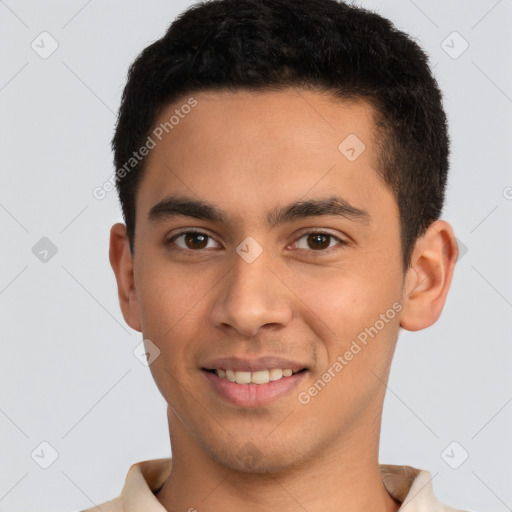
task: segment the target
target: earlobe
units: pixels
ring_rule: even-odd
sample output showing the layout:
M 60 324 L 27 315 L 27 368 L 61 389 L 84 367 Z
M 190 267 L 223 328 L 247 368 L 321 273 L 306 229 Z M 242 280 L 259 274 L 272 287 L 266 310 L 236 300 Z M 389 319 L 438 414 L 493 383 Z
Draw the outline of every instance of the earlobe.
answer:
M 451 226 L 445 221 L 439 220 L 432 223 L 424 234 L 416 242 L 411 261 L 411 265 L 407 272 L 402 301 L 404 307 L 400 319 L 400 326 L 411 331 L 420 330 L 430 326 L 436 322 L 442 312 L 449 289 L 458 255 L 458 245 Z
M 124 318 L 128 325 L 135 330 L 141 331 L 141 327 L 140 316 L 137 297 L 134 280 L 134 267 L 125 225 L 118 223 L 112 226 L 110 233 L 110 238 L 109 259 L 116 278 L 118 290 L 118 296 L 121 309 Z

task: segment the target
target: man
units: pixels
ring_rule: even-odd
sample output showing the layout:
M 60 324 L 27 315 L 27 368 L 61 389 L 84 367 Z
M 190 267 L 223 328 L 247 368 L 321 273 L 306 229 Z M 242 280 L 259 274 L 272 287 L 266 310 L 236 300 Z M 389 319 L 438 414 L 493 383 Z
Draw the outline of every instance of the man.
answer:
M 431 326 L 439 318 L 449 289 L 458 251 L 452 227 L 440 218 L 448 172 L 448 136 L 440 92 L 419 46 L 376 14 L 332 0 L 219 0 L 195 5 L 179 17 L 160 40 L 145 49 L 130 68 L 113 143 L 117 185 L 126 225 L 117 223 L 111 229 L 110 260 L 117 279 L 121 309 L 128 324 L 142 333 L 153 378 L 167 403 L 172 457 L 132 465 L 120 497 L 90 510 L 143 512 L 172 511 L 443 511 L 454 510 L 435 499 L 429 472 L 406 466 L 378 465 L 378 452 L 382 409 L 389 372 L 400 328 L 415 331 Z

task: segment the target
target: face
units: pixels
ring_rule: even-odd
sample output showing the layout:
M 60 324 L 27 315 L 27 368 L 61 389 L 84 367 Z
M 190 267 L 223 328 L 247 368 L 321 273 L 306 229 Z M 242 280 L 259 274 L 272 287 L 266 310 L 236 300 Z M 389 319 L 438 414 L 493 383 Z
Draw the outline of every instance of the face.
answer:
M 189 112 L 151 149 L 137 197 L 133 295 L 124 317 L 161 351 L 149 367 L 168 405 L 172 440 L 196 446 L 211 459 L 227 467 L 256 471 L 281 470 L 362 442 L 369 432 L 377 437 L 386 381 L 399 329 L 403 279 L 398 206 L 377 172 L 377 153 L 374 141 L 372 109 L 368 104 L 341 102 L 318 92 L 290 89 L 279 92 L 202 92 L 192 95 L 198 103 L 193 109 L 179 109 L 189 98 L 166 108 L 154 125 L 167 122 L 176 110 Z

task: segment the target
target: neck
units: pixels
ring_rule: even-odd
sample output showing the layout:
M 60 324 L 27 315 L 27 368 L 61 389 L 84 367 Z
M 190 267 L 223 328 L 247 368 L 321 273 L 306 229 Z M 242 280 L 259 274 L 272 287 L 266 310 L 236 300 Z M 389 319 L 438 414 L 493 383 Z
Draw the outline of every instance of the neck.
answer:
M 241 510 L 255 512 L 273 510 L 285 512 L 300 512 L 318 510 L 325 512 L 345 510 L 353 512 L 361 512 L 370 510 L 381 512 L 396 512 L 401 505 L 387 493 L 381 478 L 378 461 L 378 432 L 361 429 L 348 434 L 322 452 L 292 468 L 273 473 L 259 473 L 241 472 L 219 464 L 211 457 L 190 437 L 185 432 L 182 425 L 173 425 L 172 448 L 173 453 L 171 474 L 156 496 L 158 500 L 169 512 L 186 511 L 211 512 L 216 511 L 233 512 Z M 376 443 L 370 444 L 370 439 L 377 439 Z

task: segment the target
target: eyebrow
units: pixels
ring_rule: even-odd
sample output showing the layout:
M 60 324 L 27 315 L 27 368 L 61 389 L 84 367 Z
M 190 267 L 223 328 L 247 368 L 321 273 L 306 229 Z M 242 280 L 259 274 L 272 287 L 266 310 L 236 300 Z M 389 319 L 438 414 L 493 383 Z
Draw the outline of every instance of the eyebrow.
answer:
M 361 223 L 368 224 L 370 217 L 369 213 L 365 210 L 352 206 L 349 202 L 338 196 L 332 196 L 327 198 L 297 201 L 284 206 L 275 207 L 266 214 L 267 225 L 273 228 L 286 223 L 315 216 L 336 216 Z M 186 197 L 176 196 L 168 196 L 152 207 L 148 214 L 148 219 L 152 224 L 178 216 L 182 216 L 228 224 L 228 214 L 214 205 L 203 200 L 198 200 Z

